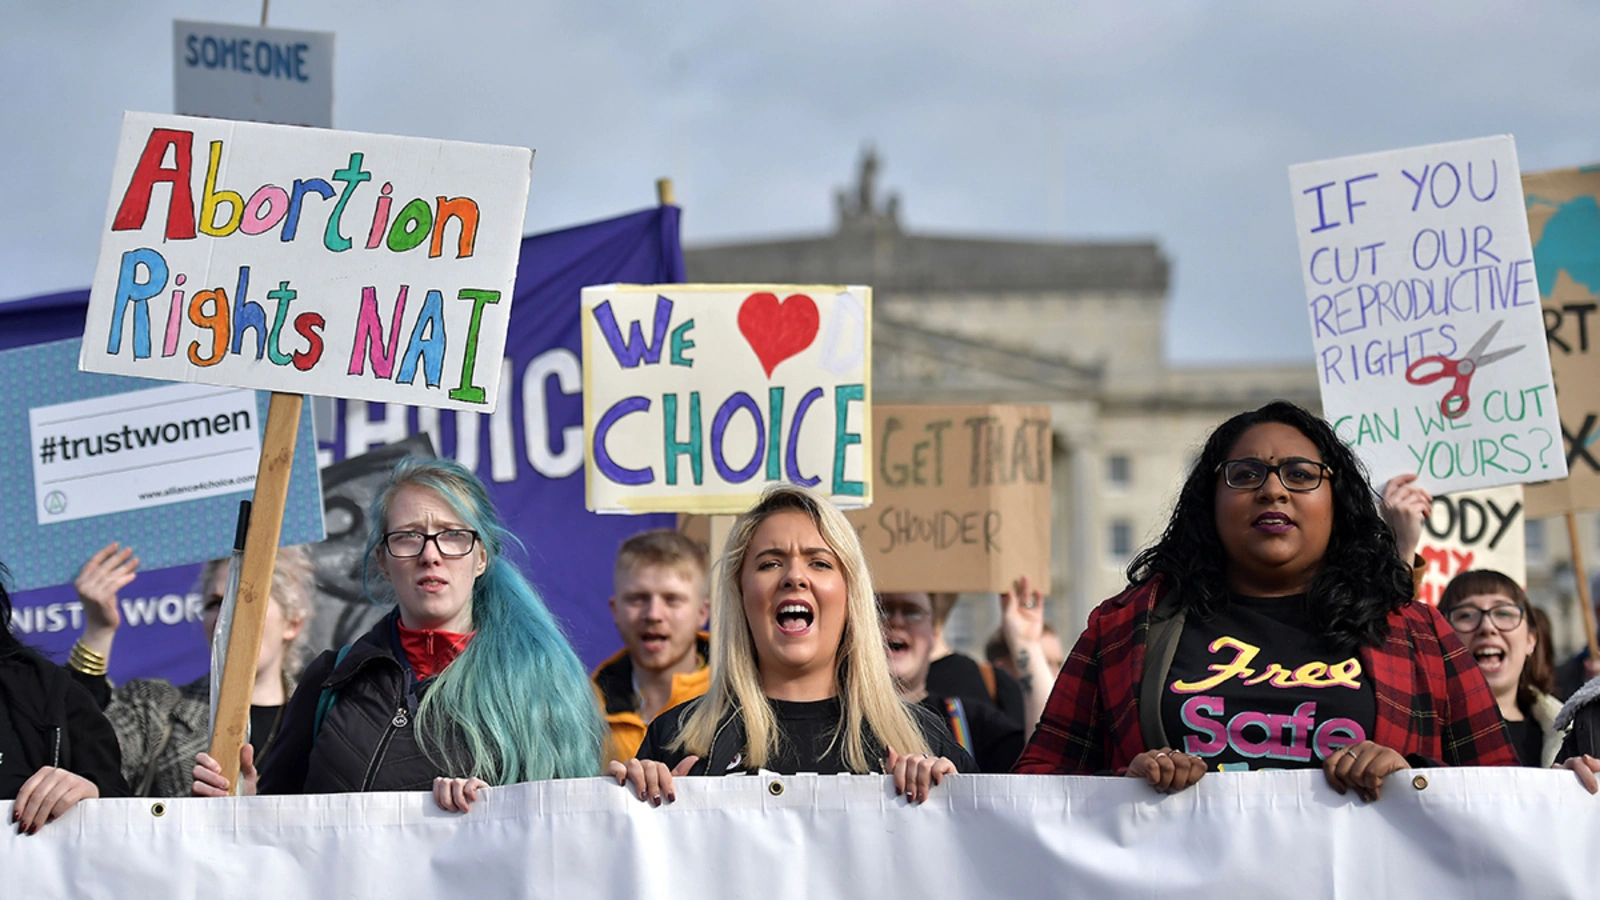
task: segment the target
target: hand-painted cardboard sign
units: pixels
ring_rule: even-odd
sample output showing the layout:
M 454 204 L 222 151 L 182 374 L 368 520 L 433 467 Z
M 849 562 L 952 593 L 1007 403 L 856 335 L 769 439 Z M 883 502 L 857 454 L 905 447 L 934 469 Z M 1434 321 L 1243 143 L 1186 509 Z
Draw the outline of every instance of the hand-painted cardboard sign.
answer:
M 735 513 L 748 509 L 765 484 L 781 480 L 812 486 L 845 508 L 870 506 L 872 499 L 870 287 L 753 285 L 613 285 L 584 288 L 582 298 L 586 503 L 595 512 L 632 513 L 661 511 Z
M 1424 521 L 1424 532 L 1417 552 L 1426 561 L 1427 571 L 1418 598 L 1431 605 L 1437 605 L 1441 593 L 1453 578 L 1468 570 L 1493 569 L 1506 574 L 1519 584 L 1526 585 L 1525 517 L 1523 513 L 1523 486 L 1513 485 L 1435 497 L 1430 514 Z
M 177 20 L 173 24 L 174 72 L 174 110 L 179 114 L 325 128 L 333 128 L 333 67 L 334 33 L 245 26 Z
M 79 340 L 66 340 L 0 352 L 0 440 L 0 548 L 18 591 L 72 582 L 81 566 L 97 549 L 114 540 L 133 545 L 146 571 L 228 556 L 241 501 L 252 497 L 268 395 L 203 386 L 181 385 L 79 372 Z M 284 545 L 322 540 L 324 532 L 320 486 L 309 409 L 301 417 L 280 540 Z
M 847 513 L 861 535 L 876 589 L 888 591 L 935 591 L 984 592 L 1009 590 L 1016 577 L 1026 573 L 1043 592 L 1050 589 L 1051 531 L 1051 420 L 1049 407 L 1007 406 L 881 406 L 874 407 L 874 507 Z
M 1600 508 L 1600 165 L 1525 175 L 1522 180 L 1550 357 L 1560 403 L 1562 439 L 1569 475 L 1563 480 L 1528 486 L 1526 494 L 1527 516 L 1537 518 Z
M 1289 171 L 1324 413 L 1367 464 L 1376 484 L 1403 472 L 1417 472 L 1423 485 L 1436 493 L 1560 478 L 1566 474 L 1557 409 L 1514 143 L 1508 135 L 1297 165 Z
M 83 370 L 161 379 L 489 412 L 495 404 L 533 153 L 526 149 L 128 112 L 124 120 L 80 358 Z

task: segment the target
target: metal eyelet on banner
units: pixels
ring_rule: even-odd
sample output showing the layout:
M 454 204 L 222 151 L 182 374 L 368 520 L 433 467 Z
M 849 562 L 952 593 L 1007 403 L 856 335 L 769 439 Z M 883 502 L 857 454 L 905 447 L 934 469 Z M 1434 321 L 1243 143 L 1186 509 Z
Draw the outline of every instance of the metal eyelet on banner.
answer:
M 784 791 L 784 786 L 780 781 L 774 780 L 768 784 L 769 793 L 774 796 L 781 796 Z
M 164 816 L 166 811 L 166 807 L 164 803 L 158 802 L 152 805 L 151 810 L 152 815 L 156 817 Z
M 1417 775 L 1412 780 L 1412 785 L 1416 790 L 1421 791 L 1427 788 L 1428 782 L 1425 776 L 1421 775 Z

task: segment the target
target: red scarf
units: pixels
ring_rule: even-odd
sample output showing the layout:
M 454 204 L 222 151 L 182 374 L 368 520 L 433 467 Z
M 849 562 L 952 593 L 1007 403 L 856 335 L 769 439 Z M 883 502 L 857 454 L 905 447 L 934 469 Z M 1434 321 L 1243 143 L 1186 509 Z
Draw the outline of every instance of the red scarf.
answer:
M 415 675 L 419 680 L 428 678 L 439 673 L 461 653 L 474 636 L 475 632 L 457 633 L 435 630 L 412 630 L 397 622 L 403 649 Z

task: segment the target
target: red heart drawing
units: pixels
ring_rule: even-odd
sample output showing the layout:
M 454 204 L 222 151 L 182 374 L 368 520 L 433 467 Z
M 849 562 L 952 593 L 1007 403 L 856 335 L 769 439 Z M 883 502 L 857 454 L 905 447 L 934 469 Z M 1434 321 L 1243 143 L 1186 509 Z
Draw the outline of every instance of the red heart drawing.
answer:
M 808 348 L 818 335 L 820 317 L 815 303 L 809 296 L 802 294 L 791 295 L 780 302 L 774 293 L 763 292 L 750 295 L 742 304 L 738 317 L 739 328 L 761 363 L 769 379 L 778 364 Z

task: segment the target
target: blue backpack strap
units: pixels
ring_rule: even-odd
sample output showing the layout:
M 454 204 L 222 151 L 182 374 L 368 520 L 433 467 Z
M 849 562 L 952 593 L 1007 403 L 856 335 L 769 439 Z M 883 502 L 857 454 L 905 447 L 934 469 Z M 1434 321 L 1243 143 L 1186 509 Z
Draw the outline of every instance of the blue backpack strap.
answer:
M 330 686 L 322 688 L 316 708 L 313 729 L 313 742 L 314 744 L 328 712 L 336 701 L 338 692 L 336 688 Z M 353 644 L 346 644 L 339 649 L 336 655 L 334 666 L 334 671 L 342 663 L 352 648 Z

